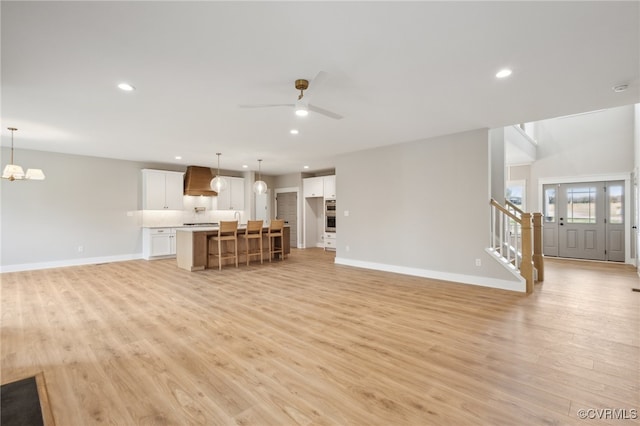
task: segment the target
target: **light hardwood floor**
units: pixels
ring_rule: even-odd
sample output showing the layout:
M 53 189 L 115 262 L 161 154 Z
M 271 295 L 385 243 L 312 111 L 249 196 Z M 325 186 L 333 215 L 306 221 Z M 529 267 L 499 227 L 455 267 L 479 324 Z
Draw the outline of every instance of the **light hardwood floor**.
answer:
M 334 265 L 333 254 L 318 249 L 294 250 L 286 261 L 197 272 L 178 270 L 174 260 L 140 261 L 2 274 L 1 373 L 3 383 L 42 372 L 46 378 L 50 403 L 57 425 L 250 425 L 443 425 L 638 424 L 638 420 L 577 420 L 578 409 L 618 409 L 628 418 L 640 407 L 640 293 L 630 291 L 639 279 L 630 266 L 546 259 L 546 280 L 529 296 L 490 289 Z

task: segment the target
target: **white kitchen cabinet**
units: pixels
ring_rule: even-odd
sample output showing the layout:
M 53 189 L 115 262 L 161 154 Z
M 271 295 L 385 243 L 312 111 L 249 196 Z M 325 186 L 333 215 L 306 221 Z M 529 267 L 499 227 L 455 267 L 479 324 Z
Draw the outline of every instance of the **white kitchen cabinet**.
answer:
M 325 232 L 323 237 L 324 243 L 324 247 L 325 251 L 328 250 L 336 250 L 336 232 Z
M 176 256 L 176 233 L 175 228 L 143 228 L 143 258 L 149 260 L 154 258 L 171 257 Z
M 244 210 L 244 200 L 245 196 L 244 183 L 244 178 L 236 177 L 231 177 L 225 176 L 224 179 L 226 179 L 228 184 L 226 189 L 218 193 L 217 200 L 217 210 Z
M 142 169 L 143 183 L 143 209 L 148 210 L 183 210 L 183 181 L 184 177 L 182 172 L 178 172 L 158 170 Z
M 324 197 L 324 193 L 323 186 L 324 188 L 324 183 L 323 177 L 312 177 L 303 179 L 303 193 L 305 198 L 320 197 Z
M 323 193 L 325 199 L 334 200 L 336 199 L 336 175 L 323 176 Z

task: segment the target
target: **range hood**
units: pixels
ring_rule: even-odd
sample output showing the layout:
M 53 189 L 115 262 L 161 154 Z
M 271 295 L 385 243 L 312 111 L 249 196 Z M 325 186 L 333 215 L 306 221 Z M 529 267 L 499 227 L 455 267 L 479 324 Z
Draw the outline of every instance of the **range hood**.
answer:
M 211 169 L 207 167 L 193 166 L 188 166 L 184 181 L 184 195 L 197 196 L 218 196 L 217 192 L 212 190 L 210 186 L 210 182 L 214 177 Z

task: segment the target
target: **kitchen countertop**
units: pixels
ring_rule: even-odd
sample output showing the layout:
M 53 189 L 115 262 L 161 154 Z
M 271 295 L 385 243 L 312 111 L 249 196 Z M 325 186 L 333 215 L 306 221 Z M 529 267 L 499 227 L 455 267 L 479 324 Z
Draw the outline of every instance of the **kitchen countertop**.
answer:
M 176 231 L 189 232 L 199 232 L 218 231 L 219 227 L 220 226 L 182 226 L 180 227 L 176 227 Z M 246 224 L 238 224 L 238 230 L 242 230 L 246 229 Z M 263 225 L 263 231 L 269 229 L 269 225 Z M 284 227 L 289 227 L 289 225 L 284 225 Z
M 153 229 L 166 228 L 185 229 L 189 229 L 193 228 L 201 230 L 205 228 L 212 228 L 216 230 L 218 229 L 218 226 L 208 225 L 186 225 L 181 224 L 177 225 L 168 225 L 146 226 L 142 226 L 142 228 Z M 246 224 L 239 224 L 239 227 L 246 226 Z
M 185 227 L 180 227 L 176 228 L 176 231 L 189 232 L 201 232 L 214 231 L 218 231 L 219 227 L 220 226 L 183 226 Z M 242 229 L 243 226 L 246 227 L 246 225 L 240 225 L 239 224 L 238 229 Z

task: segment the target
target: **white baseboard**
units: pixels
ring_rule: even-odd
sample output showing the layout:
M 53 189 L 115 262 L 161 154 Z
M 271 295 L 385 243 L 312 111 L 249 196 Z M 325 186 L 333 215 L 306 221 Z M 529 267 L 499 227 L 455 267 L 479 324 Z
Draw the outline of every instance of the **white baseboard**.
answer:
M 116 262 L 123 261 L 142 259 L 142 253 L 137 253 L 135 254 L 119 255 L 113 256 L 71 259 L 57 261 L 9 265 L 0 266 L 0 273 L 15 272 L 64 267 Z
M 371 262 L 335 257 L 335 263 L 337 264 L 375 270 L 402 274 L 459 283 L 481 286 L 501 289 L 525 293 L 526 291 L 526 282 L 523 280 L 511 281 L 480 276 L 476 276 L 415 268 Z

